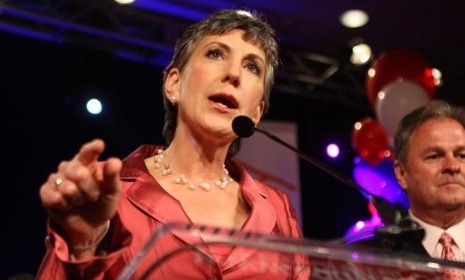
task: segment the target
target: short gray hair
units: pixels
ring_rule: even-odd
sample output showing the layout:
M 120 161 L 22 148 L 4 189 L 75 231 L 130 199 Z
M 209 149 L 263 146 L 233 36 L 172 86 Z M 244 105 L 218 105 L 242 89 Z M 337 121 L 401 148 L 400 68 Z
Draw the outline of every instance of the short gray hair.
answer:
M 465 110 L 461 107 L 455 107 L 444 101 L 437 100 L 430 103 L 411 112 L 402 118 L 394 138 L 394 149 L 396 157 L 400 162 L 405 162 L 407 153 L 409 148 L 409 140 L 414 131 L 422 124 L 428 120 L 432 119 L 445 118 L 453 119 L 459 123 L 465 128 Z
M 254 13 L 242 10 L 221 10 L 212 14 L 207 18 L 192 25 L 184 32 L 176 42 L 174 54 L 171 61 L 164 71 L 164 81 L 166 81 L 167 75 L 171 69 L 176 68 L 182 71 L 187 63 L 197 43 L 203 38 L 209 35 L 221 35 L 233 30 L 237 29 L 245 31 L 244 40 L 257 44 L 264 50 L 266 62 L 265 75 L 264 94 L 263 98 L 264 104 L 264 114 L 269 106 L 269 98 L 274 81 L 275 70 L 278 68 L 278 46 L 274 31 L 268 23 L 260 16 Z M 163 93 L 165 111 L 165 122 L 163 130 L 163 135 L 167 144 L 171 143 L 177 126 L 177 107 L 169 102 Z M 231 145 L 228 152 L 228 158 L 233 157 L 239 150 L 240 144 L 240 140 L 236 139 Z

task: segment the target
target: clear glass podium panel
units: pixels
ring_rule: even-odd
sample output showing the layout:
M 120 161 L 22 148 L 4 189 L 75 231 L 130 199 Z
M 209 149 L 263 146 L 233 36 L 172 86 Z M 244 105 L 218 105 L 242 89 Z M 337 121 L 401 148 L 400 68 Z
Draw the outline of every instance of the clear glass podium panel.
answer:
M 296 239 L 242 232 L 211 227 L 180 224 L 169 224 L 158 229 L 123 270 L 118 279 L 122 280 L 131 279 L 221 279 L 221 277 L 239 279 L 429 279 L 455 279 L 450 277 L 450 273 L 465 273 L 465 263 L 453 262 L 385 251 L 345 245 L 334 242 L 324 242 L 305 239 Z

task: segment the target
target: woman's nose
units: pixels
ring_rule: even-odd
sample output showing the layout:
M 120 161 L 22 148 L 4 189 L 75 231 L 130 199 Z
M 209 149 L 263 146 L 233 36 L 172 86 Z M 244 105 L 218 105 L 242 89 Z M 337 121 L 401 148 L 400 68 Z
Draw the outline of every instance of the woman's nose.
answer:
M 224 76 L 223 81 L 223 82 L 227 82 L 231 83 L 234 87 L 238 87 L 240 84 L 240 73 L 241 69 L 240 66 L 237 65 L 237 63 L 229 63 L 226 67 Z

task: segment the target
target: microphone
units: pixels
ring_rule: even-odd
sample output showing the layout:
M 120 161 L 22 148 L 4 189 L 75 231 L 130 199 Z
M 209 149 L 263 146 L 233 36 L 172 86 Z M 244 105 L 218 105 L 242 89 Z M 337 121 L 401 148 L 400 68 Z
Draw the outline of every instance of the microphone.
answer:
M 234 132 L 238 137 L 243 138 L 249 137 L 254 134 L 255 130 L 265 135 L 269 138 L 278 143 L 293 151 L 300 157 L 307 162 L 315 166 L 321 170 L 334 177 L 341 182 L 350 186 L 356 189 L 365 193 L 368 197 L 372 197 L 365 190 L 355 183 L 349 178 L 343 175 L 336 172 L 328 167 L 324 164 L 312 158 L 286 142 L 274 135 L 264 130 L 257 128 L 252 120 L 246 116 L 242 115 L 234 118 L 232 124 L 232 128 Z
M 232 127 L 234 132 L 237 136 L 241 138 L 245 138 L 249 137 L 254 134 L 255 130 L 255 125 L 253 121 L 249 118 L 246 116 L 242 115 L 234 118 L 232 123 Z
M 373 202 L 379 213 L 383 221 L 392 226 L 389 228 L 381 228 L 375 233 L 382 236 L 387 236 L 391 239 L 395 239 L 397 235 L 408 233 L 423 237 L 425 231 L 407 217 L 407 211 L 403 210 L 400 206 L 394 205 L 381 197 L 375 196 L 369 193 L 347 176 L 339 173 L 313 158 L 286 142 L 274 135 L 264 130 L 257 128 L 252 120 L 246 116 L 242 115 L 234 118 L 232 124 L 232 128 L 234 132 L 238 137 L 243 138 L 249 137 L 257 131 L 263 134 L 272 140 L 282 145 L 296 153 L 299 157 L 333 177 L 339 181 L 363 193 L 369 200 Z M 396 245 L 395 249 L 399 250 L 400 246 Z

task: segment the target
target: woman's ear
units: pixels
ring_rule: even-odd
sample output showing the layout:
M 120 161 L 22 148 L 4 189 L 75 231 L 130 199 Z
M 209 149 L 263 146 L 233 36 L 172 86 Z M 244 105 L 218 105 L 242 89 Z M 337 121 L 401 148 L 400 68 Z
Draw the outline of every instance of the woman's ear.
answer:
M 167 74 L 164 84 L 164 93 L 166 98 L 173 104 L 177 102 L 179 94 L 180 73 L 180 71 L 176 68 L 171 68 Z
M 258 124 L 261 119 L 261 118 L 263 115 L 265 103 L 264 100 L 261 100 L 259 104 L 256 108 L 254 113 L 252 117 L 253 122 L 256 124 Z

